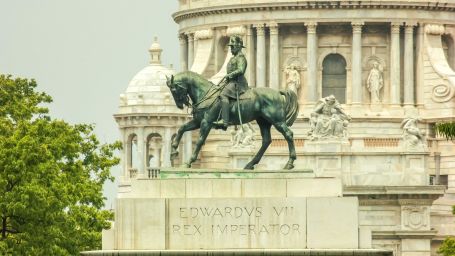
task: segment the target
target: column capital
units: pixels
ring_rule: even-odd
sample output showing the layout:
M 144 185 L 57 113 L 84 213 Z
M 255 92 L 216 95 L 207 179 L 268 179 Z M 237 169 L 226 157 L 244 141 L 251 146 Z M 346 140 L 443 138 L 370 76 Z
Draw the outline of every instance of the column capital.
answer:
M 353 28 L 353 33 L 361 33 L 362 31 L 362 27 L 364 24 L 364 22 L 362 21 L 354 21 L 356 22 L 351 22 L 352 30 Z
M 391 32 L 394 33 L 398 33 L 400 32 L 400 28 L 403 24 L 403 22 L 392 22 L 391 25 Z
M 274 22 L 270 23 L 268 25 L 270 33 L 271 34 L 276 34 L 274 35 L 278 34 L 279 30 L 279 26 L 278 23 Z
M 318 22 L 305 22 L 304 24 L 307 28 L 307 33 L 316 33 L 317 23 Z
M 234 27 L 228 27 L 226 31 L 226 35 L 228 36 L 239 35 L 245 35 L 247 30 L 245 26 L 236 26 Z
M 411 22 L 411 23 L 406 22 L 405 25 L 405 33 L 409 33 L 412 34 L 414 30 L 414 27 L 418 24 L 414 23 Z
M 179 33 L 178 37 L 180 42 L 182 43 L 186 42 L 187 38 L 188 37 L 184 34 L 186 33 Z
M 255 27 L 257 32 L 257 35 L 264 36 L 265 32 L 265 24 L 256 24 L 252 27 Z
M 194 39 L 194 33 L 192 32 L 186 32 L 185 35 L 187 36 L 188 40 L 189 41 L 193 41 Z

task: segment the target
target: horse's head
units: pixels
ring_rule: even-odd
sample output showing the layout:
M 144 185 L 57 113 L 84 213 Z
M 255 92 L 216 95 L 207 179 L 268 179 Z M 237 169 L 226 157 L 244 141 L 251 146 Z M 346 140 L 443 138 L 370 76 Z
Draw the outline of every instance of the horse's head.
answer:
M 179 79 L 174 79 L 174 75 L 170 75 L 172 76 L 170 78 L 166 76 L 167 81 L 167 85 L 169 88 L 171 92 L 177 107 L 180 109 L 183 109 L 184 105 L 189 105 L 189 102 L 187 86 L 184 82 Z

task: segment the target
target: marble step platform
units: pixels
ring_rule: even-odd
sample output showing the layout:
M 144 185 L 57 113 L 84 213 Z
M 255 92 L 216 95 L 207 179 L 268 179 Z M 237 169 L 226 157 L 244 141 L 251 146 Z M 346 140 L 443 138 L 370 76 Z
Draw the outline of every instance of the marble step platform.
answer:
M 358 249 L 354 250 L 348 249 L 342 249 L 318 250 L 314 249 L 290 250 L 283 249 L 279 250 L 267 249 L 260 249 L 256 250 L 122 250 L 100 251 L 91 251 L 80 253 L 84 256 L 144 256 L 175 255 L 198 256 L 213 256 L 217 255 L 242 256 L 254 255 L 258 256 L 262 255 L 273 256 L 271 255 L 302 256 L 393 256 L 393 252 L 385 250 L 365 249 Z

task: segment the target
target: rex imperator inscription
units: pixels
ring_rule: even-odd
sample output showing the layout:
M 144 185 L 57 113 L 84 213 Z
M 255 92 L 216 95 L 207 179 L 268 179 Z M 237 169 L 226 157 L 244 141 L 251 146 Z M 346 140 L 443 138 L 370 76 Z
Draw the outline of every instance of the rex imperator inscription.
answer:
M 306 229 L 305 223 L 306 205 L 305 200 L 299 199 L 286 199 L 259 198 L 255 199 L 191 199 L 186 201 L 174 200 L 170 201 L 169 206 L 169 219 L 168 230 L 170 238 L 170 242 L 179 242 L 198 243 L 205 240 L 204 244 L 220 244 L 225 248 L 229 248 L 231 244 L 242 245 L 249 248 L 257 246 L 260 247 L 265 244 L 269 245 L 275 241 L 279 240 L 290 241 L 294 240 L 299 241 L 305 241 Z M 195 248 L 200 248 L 200 246 L 195 245 Z

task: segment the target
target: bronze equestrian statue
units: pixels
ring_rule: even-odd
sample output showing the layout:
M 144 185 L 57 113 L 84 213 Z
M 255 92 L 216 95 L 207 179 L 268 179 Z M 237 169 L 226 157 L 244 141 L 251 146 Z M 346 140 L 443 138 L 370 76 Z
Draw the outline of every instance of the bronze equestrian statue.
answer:
M 224 79 L 227 83 L 224 88 L 220 93 L 219 98 L 220 98 L 222 119 L 213 123 L 216 125 L 225 130 L 229 124 L 229 107 L 230 99 L 238 100 L 239 96 L 248 90 L 248 85 L 244 74 L 246 70 L 247 66 L 247 62 L 245 57 L 241 51 L 242 48 L 244 48 L 242 39 L 238 36 L 234 36 L 230 38 L 229 46 L 230 46 L 233 57 L 229 60 L 227 67 L 227 74 Z
M 192 108 L 193 119 L 180 127 L 177 134 L 172 141 L 171 148 L 171 159 L 177 158 L 178 153 L 177 149 L 184 132 L 200 128 L 200 135 L 192 155 L 186 166 L 189 167 L 196 160 L 200 150 L 212 128 L 226 129 L 230 125 L 237 125 L 241 123 L 246 123 L 256 120 L 260 128 L 262 139 L 262 146 L 250 162 L 244 167 L 251 170 L 257 164 L 272 141 L 270 129 L 272 125 L 285 137 L 289 148 L 289 159 L 283 169 L 293 169 L 296 153 L 293 138 L 293 133 L 290 128 L 297 117 L 299 109 L 296 93 L 291 90 L 279 91 L 269 88 L 255 88 L 249 89 L 244 75 L 247 65 L 246 59 L 241 52 L 243 45 L 242 39 L 238 36 L 232 36 L 229 43 L 233 56 L 230 60 L 227 69 L 227 75 L 220 81 L 224 82 L 217 86 L 198 74 L 190 71 L 181 72 L 167 79 L 167 84 L 178 108 L 183 109 L 185 105 Z

